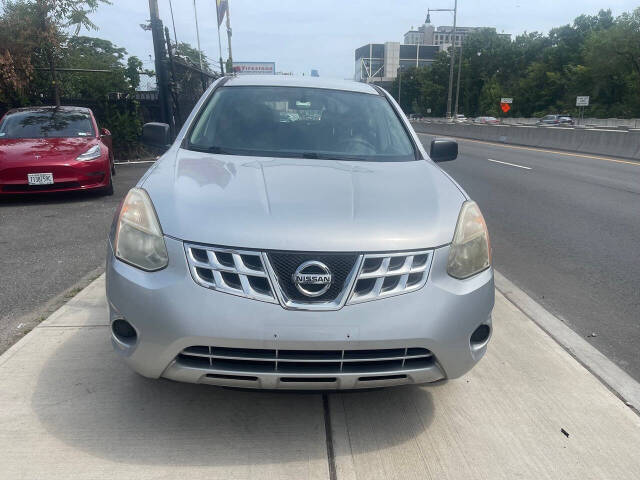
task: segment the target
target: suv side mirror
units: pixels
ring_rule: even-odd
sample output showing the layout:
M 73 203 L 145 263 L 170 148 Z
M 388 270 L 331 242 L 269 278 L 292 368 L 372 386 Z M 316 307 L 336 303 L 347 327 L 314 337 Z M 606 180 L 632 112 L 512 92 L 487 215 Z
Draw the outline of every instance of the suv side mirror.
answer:
M 103 137 L 111 136 L 111 132 L 107 129 L 105 128 L 101 128 L 100 131 L 100 136 Z
M 143 125 L 142 143 L 148 146 L 164 150 L 168 149 L 172 143 L 171 138 L 170 128 L 168 124 L 163 123 L 151 122 Z
M 431 143 L 429 157 L 435 162 L 442 162 L 454 160 L 458 157 L 458 143 L 452 140 L 441 138 L 435 138 Z

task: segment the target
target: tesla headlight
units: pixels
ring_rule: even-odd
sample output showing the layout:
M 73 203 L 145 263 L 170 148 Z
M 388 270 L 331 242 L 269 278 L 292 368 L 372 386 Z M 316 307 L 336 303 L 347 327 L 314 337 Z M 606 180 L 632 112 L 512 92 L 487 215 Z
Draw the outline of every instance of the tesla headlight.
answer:
M 466 200 L 461 208 L 452 244 L 451 243 L 447 267 L 448 275 L 458 279 L 465 279 L 488 268 L 491 263 L 491 255 L 489 237 L 485 221 L 479 208 L 475 202 Z
M 146 271 L 154 271 L 164 268 L 168 263 L 168 255 L 161 228 L 152 203 L 146 191 L 139 188 L 133 188 L 128 193 L 124 200 L 117 220 L 114 243 L 115 256 L 121 260 Z
M 88 149 L 88 150 L 77 157 L 76 160 L 83 161 L 95 160 L 96 159 L 100 157 L 102 153 L 100 145 L 94 145 L 94 146 Z

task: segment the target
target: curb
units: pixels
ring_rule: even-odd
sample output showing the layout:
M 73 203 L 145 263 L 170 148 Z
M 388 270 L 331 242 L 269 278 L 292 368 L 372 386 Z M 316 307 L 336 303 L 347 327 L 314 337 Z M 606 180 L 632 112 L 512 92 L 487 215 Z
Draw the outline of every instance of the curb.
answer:
M 558 318 L 552 314 L 500 273 L 494 270 L 495 287 L 513 304 L 598 379 L 636 413 L 640 416 L 640 383 L 634 379 Z

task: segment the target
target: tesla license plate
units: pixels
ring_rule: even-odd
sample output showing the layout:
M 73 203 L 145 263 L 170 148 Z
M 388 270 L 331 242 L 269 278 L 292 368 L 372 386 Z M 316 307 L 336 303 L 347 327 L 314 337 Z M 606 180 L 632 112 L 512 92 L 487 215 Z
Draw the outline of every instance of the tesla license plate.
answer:
M 42 185 L 53 184 L 54 182 L 52 173 L 37 173 L 33 174 L 28 174 L 28 185 Z

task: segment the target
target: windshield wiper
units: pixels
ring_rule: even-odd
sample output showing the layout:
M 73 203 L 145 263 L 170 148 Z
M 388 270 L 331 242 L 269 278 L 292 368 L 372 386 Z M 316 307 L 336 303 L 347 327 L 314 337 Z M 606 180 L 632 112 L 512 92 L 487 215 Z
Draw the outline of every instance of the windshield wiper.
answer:
M 310 159 L 335 160 L 363 160 L 362 158 L 353 156 L 340 155 L 328 153 L 308 152 L 304 152 L 300 154 L 301 158 Z
M 219 146 L 202 146 L 191 144 L 187 146 L 192 150 L 209 153 L 219 154 L 236 155 L 236 153 L 226 150 Z

